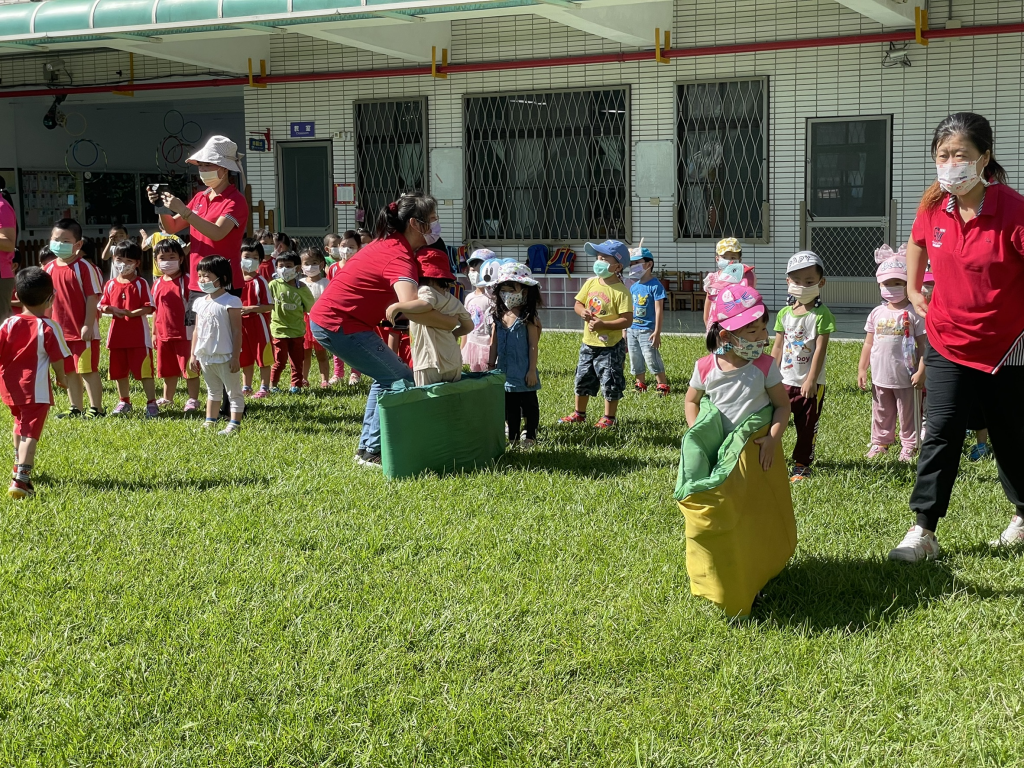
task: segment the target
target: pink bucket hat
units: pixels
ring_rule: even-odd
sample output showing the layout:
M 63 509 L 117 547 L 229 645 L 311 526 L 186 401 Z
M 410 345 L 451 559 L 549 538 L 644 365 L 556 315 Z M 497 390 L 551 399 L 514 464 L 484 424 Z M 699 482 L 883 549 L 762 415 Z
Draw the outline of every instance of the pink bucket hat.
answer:
M 926 266 L 926 270 L 924 274 L 923 281 L 925 283 L 931 282 L 934 283 L 935 281 L 934 275 L 931 270 L 931 265 L 929 260 Z
M 906 259 L 906 245 L 900 247 L 899 251 L 894 252 L 889 245 L 884 245 L 875 251 L 875 259 L 878 266 L 876 270 L 876 280 L 880 284 L 889 279 L 894 278 L 906 281 L 908 279 Z
M 735 285 L 721 289 L 716 297 L 708 316 L 708 326 L 717 321 L 727 331 L 736 331 L 765 315 L 767 311 L 761 296 L 757 290 L 751 287 L 740 285 Z

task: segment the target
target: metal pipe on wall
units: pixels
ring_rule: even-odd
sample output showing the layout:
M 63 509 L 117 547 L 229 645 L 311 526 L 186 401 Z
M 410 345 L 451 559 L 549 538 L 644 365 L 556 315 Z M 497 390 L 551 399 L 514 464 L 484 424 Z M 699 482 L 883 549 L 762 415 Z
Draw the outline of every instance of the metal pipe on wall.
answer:
M 730 55 L 912 41 L 916 39 L 914 30 L 858 35 L 743 43 L 664 50 L 662 55 L 671 59 Z M 449 74 L 473 73 L 603 64 L 654 61 L 654 49 L 649 50 L 522 60 L 449 64 L 442 70 Z M 430 65 L 388 69 L 273 75 L 258 78 L 259 83 L 270 85 L 279 84 L 400 77 L 432 76 Z M 242 86 L 250 84 L 247 77 L 233 77 L 137 83 L 132 84 L 132 91 L 150 91 L 227 86 Z M 1024 33 L 1024 22 L 926 31 L 924 37 L 931 40 Z M 124 84 L 57 88 L 35 88 L 0 91 L 0 99 L 79 94 L 110 93 L 123 88 Z

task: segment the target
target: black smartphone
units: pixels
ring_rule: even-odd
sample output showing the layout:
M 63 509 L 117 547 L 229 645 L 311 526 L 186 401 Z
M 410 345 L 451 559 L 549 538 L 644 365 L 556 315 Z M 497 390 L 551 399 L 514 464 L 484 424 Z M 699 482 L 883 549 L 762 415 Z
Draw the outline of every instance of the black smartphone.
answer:
M 168 184 L 160 183 L 156 183 L 147 185 L 147 191 L 158 194 L 170 194 L 170 188 Z M 158 215 L 174 215 L 172 211 L 161 204 L 155 206 L 155 213 Z

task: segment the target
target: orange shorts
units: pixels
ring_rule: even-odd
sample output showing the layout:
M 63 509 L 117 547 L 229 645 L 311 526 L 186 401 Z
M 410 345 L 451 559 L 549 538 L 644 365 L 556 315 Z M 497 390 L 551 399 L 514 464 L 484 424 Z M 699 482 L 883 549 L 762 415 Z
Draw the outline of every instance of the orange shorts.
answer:
M 136 348 L 118 348 L 109 350 L 109 378 L 113 381 L 128 378 L 130 374 L 137 380 L 150 379 L 154 378 L 154 370 L 152 352 L 149 348 L 143 347 Z
M 65 374 L 73 373 L 86 374 L 98 371 L 100 362 L 100 341 L 95 339 L 89 342 L 81 341 L 66 341 L 72 356 L 64 358 Z
M 25 438 L 40 439 L 50 406 L 46 403 L 32 403 L 34 404 L 12 405 L 8 406 L 15 420 L 14 434 Z

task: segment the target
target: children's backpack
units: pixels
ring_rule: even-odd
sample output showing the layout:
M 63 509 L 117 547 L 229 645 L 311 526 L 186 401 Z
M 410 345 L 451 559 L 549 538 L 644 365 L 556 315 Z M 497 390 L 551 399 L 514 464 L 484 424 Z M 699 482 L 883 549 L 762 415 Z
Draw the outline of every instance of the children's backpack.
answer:
M 532 273 L 543 273 L 547 272 L 549 251 L 547 246 L 543 244 L 536 244 L 528 248 L 528 255 L 527 264 Z
M 568 247 L 559 247 L 549 259 L 546 272 L 549 274 L 570 274 L 574 271 L 576 256 L 574 250 Z

